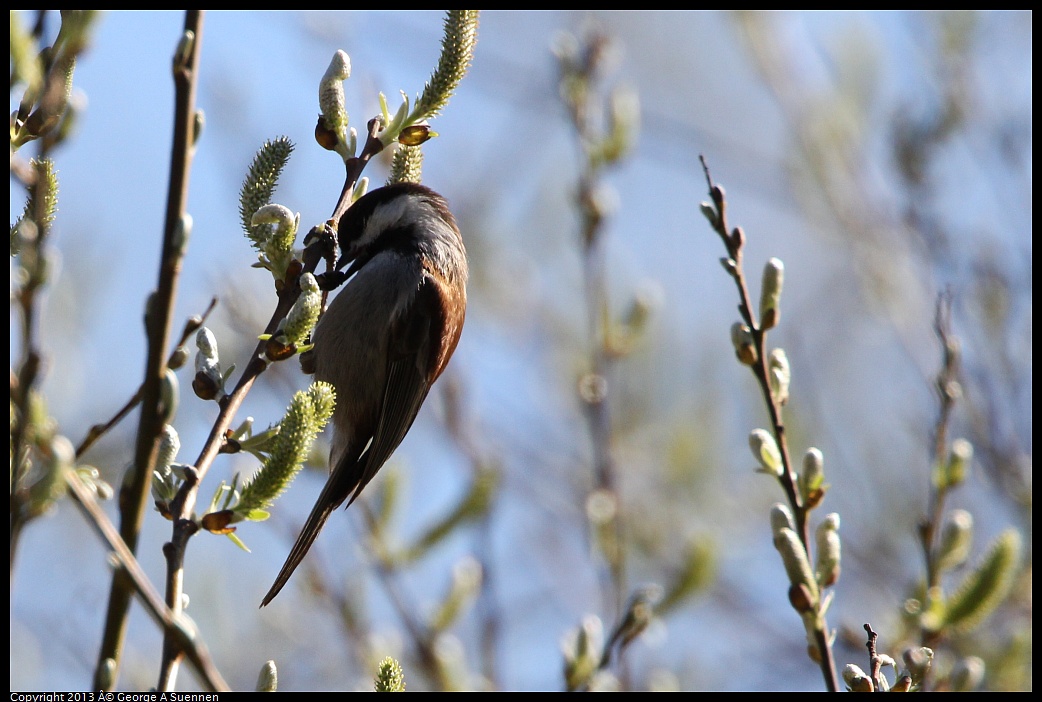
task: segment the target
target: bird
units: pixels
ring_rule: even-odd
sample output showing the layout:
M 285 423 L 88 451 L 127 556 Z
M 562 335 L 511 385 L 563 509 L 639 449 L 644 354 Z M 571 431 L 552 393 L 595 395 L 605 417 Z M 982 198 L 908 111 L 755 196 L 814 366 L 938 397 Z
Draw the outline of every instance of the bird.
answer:
M 330 457 L 331 473 L 282 568 L 260 606 L 265 606 L 281 591 L 314 542 L 331 513 L 347 500 L 349 507 L 405 438 L 432 386 L 445 369 L 459 342 L 466 314 L 468 265 L 463 239 L 446 199 L 422 184 L 404 182 L 382 186 L 363 195 L 344 212 L 336 228 L 342 252 L 335 269 L 351 264 L 346 271 L 347 282 L 319 321 L 312 336 L 315 380 L 330 382 L 336 390 Z

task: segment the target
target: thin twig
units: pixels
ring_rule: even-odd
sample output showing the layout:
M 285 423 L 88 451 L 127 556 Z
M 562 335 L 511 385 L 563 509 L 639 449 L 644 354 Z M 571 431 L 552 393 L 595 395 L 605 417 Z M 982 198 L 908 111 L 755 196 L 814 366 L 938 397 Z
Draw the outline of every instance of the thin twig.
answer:
M 751 368 L 759 386 L 768 412 L 774 437 L 782 459 L 783 469 L 777 479 L 785 493 L 796 522 L 798 536 L 808 557 L 811 551 L 808 517 L 809 509 L 804 505 L 798 486 L 796 473 L 793 468 L 781 411 L 781 405 L 771 388 L 766 340 L 767 332 L 754 313 L 742 263 L 742 256 L 745 236 L 740 227 L 730 228 L 727 221 L 727 206 L 724 189 L 714 182 L 704 156 L 699 156 L 714 208 L 711 224 L 729 252 L 724 266 L 736 284 L 740 300 L 739 310 L 744 322 L 751 331 L 756 357 Z M 819 612 L 813 631 L 814 643 L 818 654 L 817 659 L 828 690 L 833 692 L 839 689 L 828 626 L 824 612 Z
M 726 217 L 726 202 L 723 189 L 712 180 L 705 158 L 700 154 L 700 159 L 711 196 L 718 214 L 712 226 L 724 242 L 733 265 L 729 270 L 738 290 L 740 299 L 739 310 L 744 322 L 751 330 L 756 351 L 756 361 L 751 367 L 761 390 L 782 459 L 783 471 L 778 480 L 786 495 L 797 522 L 798 532 L 805 547 L 809 547 L 809 528 L 807 522 L 807 513 L 799 493 L 796 474 L 793 468 L 780 406 L 771 389 L 769 372 L 767 366 L 766 330 L 762 328 L 754 313 L 742 263 L 744 236 L 740 228 L 729 229 Z
M 609 159 L 601 156 L 599 146 L 606 138 L 603 125 L 594 117 L 607 109 L 600 103 L 599 86 L 604 57 L 610 41 L 605 34 L 593 32 L 575 58 L 560 58 L 560 81 L 565 103 L 581 154 L 580 170 L 575 199 L 580 218 L 578 237 L 582 262 L 589 348 L 588 369 L 579 384 L 592 454 L 593 490 L 609 496 L 612 502 L 607 523 L 597 523 L 599 545 L 607 567 L 606 576 L 601 578 L 604 603 L 612 610 L 612 619 L 621 616 L 626 596 L 626 569 L 623 510 L 618 489 L 617 467 L 613 447 L 613 428 L 609 401 L 615 355 L 610 314 L 604 240 L 605 207 L 599 193 L 606 168 L 615 163 L 620 156 Z M 584 87 L 573 90 L 563 88 L 572 81 Z
M 879 676 L 881 675 L 881 661 L 878 655 L 876 646 L 878 635 L 872 628 L 870 624 L 866 623 L 864 628 L 868 635 L 866 643 L 870 658 L 870 669 L 869 674 L 876 690 L 885 689 L 880 684 Z
M 66 471 L 66 482 L 73 500 L 80 508 L 91 525 L 111 549 L 119 564 L 116 572 L 126 578 L 148 612 L 156 622 L 169 635 L 175 638 L 208 690 L 216 692 L 230 689 L 214 665 L 206 647 L 194 630 L 194 626 L 184 617 L 180 617 L 168 608 L 104 511 L 97 502 L 91 489 L 84 484 L 74 470 Z
M 161 390 L 166 368 L 166 358 L 172 316 L 186 243 L 182 225 L 186 211 L 188 183 L 195 133 L 195 92 L 197 83 L 202 29 L 202 11 L 187 11 L 182 46 L 186 51 L 175 59 L 174 74 L 176 101 L 168 196 L 157 289 L 149 301 L 146 326 L 148 346 L 145 378 L 142 384 L 142 402 L 132 472 L 120 490 L 120 532 L 131 553 L 135 553 L 147 504 L 162 426 Z M 110 690 L 117 680 L 132 591 L 125 579 L 116 574 L 112 582 L 102 643 L 95 672 L 93 690 Z M 180 604 L 170 603 L 175 612 L 180 612 Z M 175 646 L 172 636 L 165 639 Z
M 347 159 L 345 163 L 345 183 L 331 218 L 334 225 L 338 223 L 352 203 L 352 195 L 362 172 L 371 158 L 381 152 L 385 146 L 377 136 L 380 130 L 381 124 L 377 118 L 373 118 L 368 123 L 367 139 L 359 156 Z
M 939 295 L 937 300 L 934 329 L 942 348 L 942 365 L 936 377 L 936 386 L 939 402 L 938 418 L 935 426 L 931 458 L 934 466 L 942 465 L 947 458 L 948 446 L 948 428 L 951 416 L 960 393 L 958 389 L 959 364 L 959 342 L 951 329 L 951 294 L 946 292 Z M 940 577 L 935 558 L 935 542 L 943 516 L 944 506 L 947 490 L 942 486 L 933 485 L 932 478 L 927 516 L 920 526 L 920 540 L 925 561 L 927 587 L 937 586 Z

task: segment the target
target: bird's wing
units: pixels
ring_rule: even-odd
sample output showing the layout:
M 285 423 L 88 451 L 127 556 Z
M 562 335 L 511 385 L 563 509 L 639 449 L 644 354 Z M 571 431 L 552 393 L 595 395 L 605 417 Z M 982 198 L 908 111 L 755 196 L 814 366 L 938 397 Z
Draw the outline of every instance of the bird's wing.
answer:
M 262 602 L 262 606 L 268 604 L 281 590 L 312 545 L 330 514 L 350 495 L 349 507 L 403 440 L 413 423 L 433 381 L 441 371 L 459 338 L 459 324 L 448 330 L 444 325 L 446 300 L 444 289 L 426 275 L 417 291 L 409 313 L 392 323 L 388 353 L 388 371 L 379 421 L 367 449 L 359 457 L 360 447 L 354 447 L 341 458 L 325 486 L 275 582 Z M 451 337 L 451 348 L 443 349 L 442 337 L 447 334 Z
M 442 308 L 444 303 L 439 288 L 429 278 L 425 278 L 416 293 L 409 314 L 395 321 L 390 336 L 387 377 L 380 417 L 369 447 L 358 461 L 359 479 L 348 505 L 353 502 L 399 445 L 411 427 L 431 387 L 431 366 L 438 361 L 435 356 L 440 343 L 441 326 L 435 321 L 443 318 Z

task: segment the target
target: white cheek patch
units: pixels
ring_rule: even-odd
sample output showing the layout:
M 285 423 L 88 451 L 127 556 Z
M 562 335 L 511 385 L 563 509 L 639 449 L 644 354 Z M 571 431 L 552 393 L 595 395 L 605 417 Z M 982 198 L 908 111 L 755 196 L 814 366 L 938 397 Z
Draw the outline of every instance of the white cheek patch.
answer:
M 419 252 L 445 276 L 457 274 L 455 262 L 463 256 L 459 236 L 450 224 L 443 219 L 434 205 L 427 199 L 419 196 L 407 195 L 393 198 L 378 205 L 368 219 L 359 238 L 352 243 L 351 251 L 356 253 L 371 245 L 385 232 L 390 230 L 410 228 L 417 234 L 415 244 Z M 371 261 L 364 268 L 372 267 Z
M 405 196 L 403 197 L 396 197 L 389 201 L 378 205 L 367 221 L 357 245 L 361 247 L 371 244 L 382 232 L 402 225 L 423 215 L 416 211 L 418 204 L 414 197 Z

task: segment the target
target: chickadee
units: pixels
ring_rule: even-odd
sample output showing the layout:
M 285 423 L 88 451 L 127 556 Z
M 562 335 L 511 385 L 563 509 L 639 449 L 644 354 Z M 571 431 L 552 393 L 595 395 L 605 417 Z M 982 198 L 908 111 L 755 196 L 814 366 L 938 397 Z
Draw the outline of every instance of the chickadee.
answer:
M 343 252 L 336 269 L 348 264 L 349 281 L 329 306 L 313 333 L 315 378 L 332 384 L 337 392 L 329 478 L 275 582 L 263 600 L 265 606 L 280 592 L 315 540 L 330 514 L 350 496 L 349 507 L 405 437 L 430 389 L 445 368 L 459 341 L 465 317 L 468 268 L 462 236 L 444 198 L 423 185 L 401 182 L 374 190 L 356 201 L 339 220 L 338 233 Z

